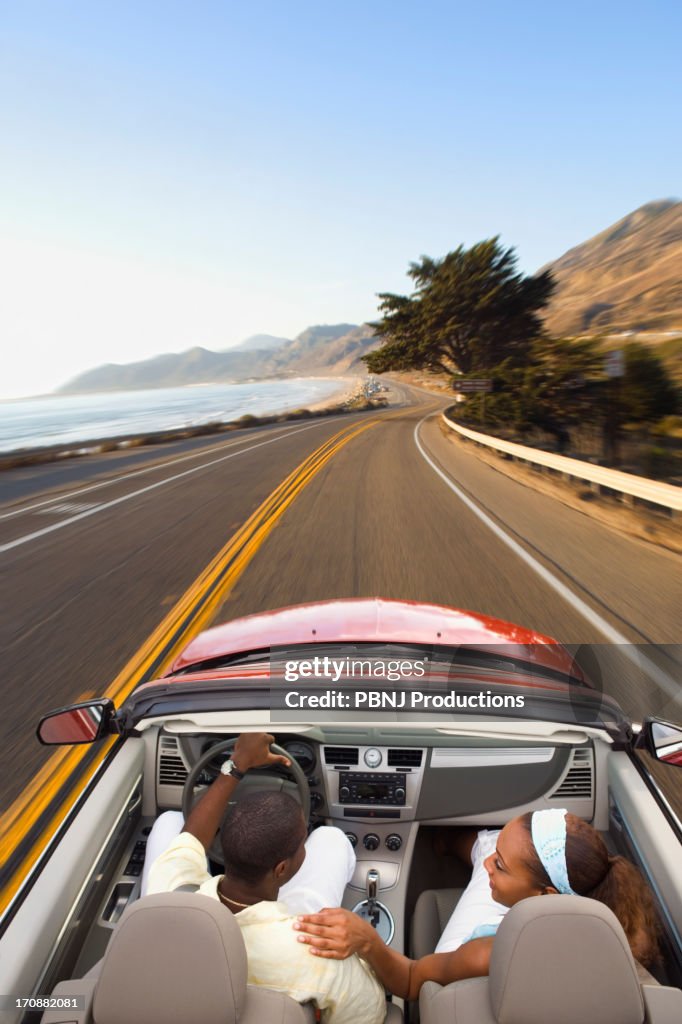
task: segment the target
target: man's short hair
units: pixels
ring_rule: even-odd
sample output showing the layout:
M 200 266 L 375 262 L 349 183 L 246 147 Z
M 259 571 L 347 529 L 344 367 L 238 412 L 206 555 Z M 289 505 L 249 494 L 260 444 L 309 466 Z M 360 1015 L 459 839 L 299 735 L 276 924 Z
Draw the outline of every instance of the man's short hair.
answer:
M 239 799 L 223 826 L 221 832 L 221 842 L 224 858 L 226 875 L 251 883 L 257 882 L 278 863 L 293 856 L 306 836 L 300 803 L 286 793 L 263 790 L 250 793 Z

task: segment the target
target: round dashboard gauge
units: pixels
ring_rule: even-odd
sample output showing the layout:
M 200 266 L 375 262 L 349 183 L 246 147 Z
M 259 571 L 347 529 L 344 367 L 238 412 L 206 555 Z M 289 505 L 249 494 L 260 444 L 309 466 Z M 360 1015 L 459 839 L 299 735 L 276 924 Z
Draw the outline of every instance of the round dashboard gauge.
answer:
M 364 760 L 366 765 L 371 768 L 376 768 L 382 763 L 382 753 L 376 748 L 368 748 L 364 754 Z
M 299 741 L 291 741 L 283 744 L 283 747 L 289 755 L 297 761 L 304 773 L 309 773 L 315 767 L 315 755 L 313 749 L 309 744 Z

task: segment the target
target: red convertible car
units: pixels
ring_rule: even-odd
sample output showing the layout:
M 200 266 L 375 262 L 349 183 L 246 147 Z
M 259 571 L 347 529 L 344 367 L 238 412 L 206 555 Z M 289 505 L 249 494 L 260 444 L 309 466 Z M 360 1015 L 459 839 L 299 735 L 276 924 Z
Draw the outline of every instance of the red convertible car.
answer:
M 661 922 L 663 961 L 633 987 L 605 943 L 585 941 L 589 956 L 574 949 L 569 960 L 560 942 L 542 949 L 543 960 L 502 978 L 498 974 L 423 992 L 421 1022 L 533 1022 L 534 987 L 556 972 L 555 1021 L 574 1020 L 575 999 L 581 994 L 580 1023 L 682 1021 L 682 829 L 650 768 L 678 777 L 682 732 L 673 722 L 633 724 L 566 648 L 549 638 L 514 625 L 446 607 L 376 599 L 335 601 L 267 612 L 210 629 L 190 643 L 165 676 L 142 685 L 118 709 L 108 700 L 92 700 L 45 715 L 37 733 L 44 744 L 110 744 L 108 755 L 43 859 L 5 914 L 0 949 L 0 993 L 5 994 L 2 1021 L 122 1023 L 116 993 L 124 990 L 139 1000 L 135 1024 L 175 1019 L 170 1011 L 192 990 L 194 1021 L 256 1021 L 244 977 L 235 981 L 235 1005 L 217 1016 L 206 978 L 215 968 L 211 951 L 199 945 L 187 951 L 182 971 L 167 972 L 170 936 L 150 930 L 142 946 L 112 954 L 120 922 L 138 905 L 147 837 L 161 811 L 188 811 L 197 793 L 211 783 L 235 738 L 244 731 L 269 731 L 292 761 L 290 767 L 249 772 L 248 785 L 289 790 L 300 800 L 311 830 L 324 823 L 340 829 L 355 848 L 358 863 L 343 903 L 353 909 L 369 896 L 382 907 L 375 917 L 395 949 L 420 956 L 431 951 L 467 874 L 447 853 L 441 837 L 460 825 L 495 828 L 528 811 L 562 806 L 599 829 L 609 848 L 635 861 L 652 888 Z M 268 1020 L 313 1019 L 287 996 L 278 996 Z M 387 1020 L 417 1019 L 417 1005 L 387 1002 Z M 474 982 L 487 1008 L 485 1018 L 467 1008 Z M 182 915 L 182 896 L 192 903 L 199 895 L 168 896 L 173 914 Z M 220 873 L 219 850 L 212 850 L 214 872 Z

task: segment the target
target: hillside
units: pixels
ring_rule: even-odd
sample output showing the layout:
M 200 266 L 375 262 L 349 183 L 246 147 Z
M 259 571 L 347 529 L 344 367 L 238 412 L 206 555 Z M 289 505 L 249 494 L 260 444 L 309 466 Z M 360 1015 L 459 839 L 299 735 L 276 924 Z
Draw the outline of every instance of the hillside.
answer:
M 179 386 L 198 383 L 235 382 L 256 378 L 263 379 L 270 377 L 343 374 L 349 372 L 366 372 L 359 358 L 378 344 L 369 327 L 350 324 L 311 326 L 292 340 L 257 335 L 229 350 L 218 353 L 198 346 L 181 353 L 171 353 L 128 364 L 107 364 L 81 374 L 60 388 L 58 393 L 67 394 Z
M 545 318 L 546 327 L 555 335 L 572 335 L 584 333 L 651 332 L 682 331 L 682 201 L 664 200 L 646 204 L 594 237 L 573 249 L 543 269 L 550 269 L 557 279 L 557 289 Z
M 118 390 L 132 390 L 193 384 L 223 380 L 245 379 L 253 374 L 254 362 L 262 353 L 239 352 L 235 353 L 217 353 L 198 346 L 181 353 L 171 353 L 128 364 L 106 364 L 81 374 L 60 388 L 58 393 L 68 394 Z
M 378 341 L 374 338 L 372 329 L 364 325 L 341 324 L 334 327 L 321 326 L 307 329 L 288 345 L 277 352 L 273 359 L 273 365 L 292 373 L 303 375 L 310 373 L 330 373 L 338 374 L 355 371 L 366 373 L 366 367 L 360 362 L 361 356 L 377 347 Z

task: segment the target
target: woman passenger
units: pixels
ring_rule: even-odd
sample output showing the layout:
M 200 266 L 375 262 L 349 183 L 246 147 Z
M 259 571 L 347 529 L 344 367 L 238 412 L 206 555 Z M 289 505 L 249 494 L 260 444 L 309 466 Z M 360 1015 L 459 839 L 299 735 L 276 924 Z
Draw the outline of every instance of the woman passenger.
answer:
M 415 961 L 387 947 L 369 923 L 348 910 L 329 909 L 299 918 L 294 927 L 301 931 L 299 940 L 310 944 L 313 955 L 341 959 L 357 952 L 372 966 L 383 985 L 395 994 L 407 999 L 416 999 L 422 984 L 429 979 L 444 985 L 457 980 L 487 975 L 495 932 L 506 911 L 522 899 L 547 894 L 572 894 L 594 898 L 609 907 L 620 921 L 635 959 L 646 967 L 658 960 L 658 925 L 651 892 L 636 868 L 622 856 L 610 856 L 601 835 L 583 820 L 561 808 L 528 813 L 511 821 L 499 832 L 480 832 L 473 846 L 474 872 L 434 953 Z M 481 882 L 487 875 L 487 892 L 481 892 Z

